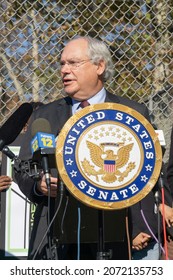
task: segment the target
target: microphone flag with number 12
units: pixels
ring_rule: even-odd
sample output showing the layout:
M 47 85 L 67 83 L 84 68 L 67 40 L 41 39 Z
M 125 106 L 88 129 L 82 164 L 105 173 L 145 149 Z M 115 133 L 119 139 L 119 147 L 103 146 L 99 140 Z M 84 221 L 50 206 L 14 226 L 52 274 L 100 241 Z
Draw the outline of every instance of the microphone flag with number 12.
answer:
M 31 144 L 31 148 L 32 154 L 37 151 L 41 149 L 51 148 L 55 148 L 55 136 L 52 134 L 47 133 L 43 132 L 37 132 L 34 138 L 32 139 Z
M 54 134 L 51 133 L 51 129 L 50 124 L 46 119 L 40 118 L 34 121 L 31 128 L 32 132 L 33 138 L 31 142 L 31 151 L 33 155 L 32 160 L 34 162 L 36 162 L 43 167 L 43 162 L 45 157 L 50 168 L 56 167 L 55 166 L 55 138 Z

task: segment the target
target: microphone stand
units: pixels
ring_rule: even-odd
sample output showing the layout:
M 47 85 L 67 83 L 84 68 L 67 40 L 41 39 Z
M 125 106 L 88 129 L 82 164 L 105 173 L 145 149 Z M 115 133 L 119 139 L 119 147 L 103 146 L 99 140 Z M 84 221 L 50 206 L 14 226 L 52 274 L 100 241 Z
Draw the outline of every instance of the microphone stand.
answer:
M 112 251 L 110 249 L 107 253 L 105 250 L 104 235 L 104 214 L 102 210 L 98 210 L 98 247 L 97 256 L 97 260 L 104 260 L 111 259 L 112 255 Z
M 48 160 L 48 156 L 47 154 L 43 152 L 41 159 L 42 166 L 44 175 L 45 176 L 45 180 L 48 192 L 48 214 L 47 212 L 48 218 L 48 228 L 50 224 L 51 212 L 51 204 L 50 206 L 51 198 L 50 194 L 51 190 L 51 184 L 50 173 Z M 48 259 L 51 259 L 52 261 L 52 252 L 51 235 L 51 230 L 49 229 L 47 233 L 48 243 L 49 248 L 48 249 L 47 253 Z

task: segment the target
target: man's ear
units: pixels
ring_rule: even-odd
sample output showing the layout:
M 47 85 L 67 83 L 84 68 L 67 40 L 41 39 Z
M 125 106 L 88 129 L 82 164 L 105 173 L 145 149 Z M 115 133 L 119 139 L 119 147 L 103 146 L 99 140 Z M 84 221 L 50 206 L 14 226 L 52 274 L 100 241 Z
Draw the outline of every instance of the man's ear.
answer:
M 97 65 L 97 73 L 100 77 L 104 72 L 106 67 L 105 62 L 104 60 L 100 60 L 100 61 Z

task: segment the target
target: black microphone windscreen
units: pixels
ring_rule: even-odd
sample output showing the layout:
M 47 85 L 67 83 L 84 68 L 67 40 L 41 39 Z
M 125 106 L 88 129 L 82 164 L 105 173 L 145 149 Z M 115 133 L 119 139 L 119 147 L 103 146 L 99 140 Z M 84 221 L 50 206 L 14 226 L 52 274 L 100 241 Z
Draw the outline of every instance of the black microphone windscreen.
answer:
M 17 137 L 27 122 L 33 111 L 33 108 L 31 104 L 29 103 L 23 103 L 9 118 L 3 125 L 0 129 L 0 140 L 5 144 L 3 145 L 8 145 L 12 143 Z
M 39 118 L 34 121 L 33 122 L 31 128 L 31 134 L 33 138 L 36 134 L 36 133 L 40 132 L 51 133 L 51 128 L 50 124 L 46 119 L 42 118 Z

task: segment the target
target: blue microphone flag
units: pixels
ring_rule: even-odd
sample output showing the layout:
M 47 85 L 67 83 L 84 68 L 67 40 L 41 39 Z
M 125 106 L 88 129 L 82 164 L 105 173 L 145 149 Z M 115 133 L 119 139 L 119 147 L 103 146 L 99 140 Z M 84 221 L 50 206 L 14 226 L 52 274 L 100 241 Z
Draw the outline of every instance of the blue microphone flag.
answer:
M 55 136 L 52 134 L 47 133 L 43 132 L 37 132 L 33 139 L 32 138 L 31 144 L 31 148 L 32 154 L 37 151 L 41 149 L 54 148 L 55 148 Z

